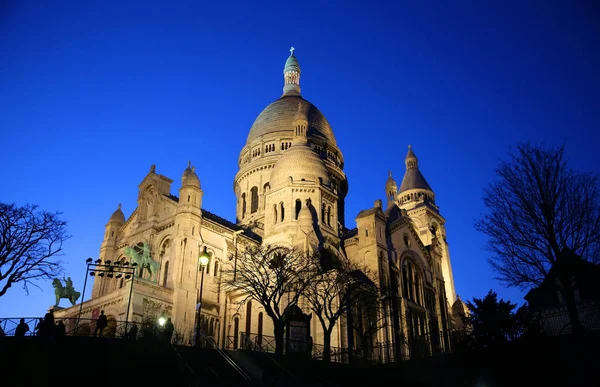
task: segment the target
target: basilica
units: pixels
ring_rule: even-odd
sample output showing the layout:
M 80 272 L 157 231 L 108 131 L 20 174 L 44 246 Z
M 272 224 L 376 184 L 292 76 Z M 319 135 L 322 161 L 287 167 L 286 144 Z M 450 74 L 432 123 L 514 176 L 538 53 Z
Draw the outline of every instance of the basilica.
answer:
M 103 309 L 113 327 L 119 321 L 147 322 L 164 315 L 173 321 L 177 339 L 185 344 L 193 341 L 198 316 L 199 294 L 202 286 L 200 326 L 222 348 L 238 347 L 240 334 L 273 336 L 273 326 L 262 307 L 255 302 L 240 302 L 242 295 L 227 290 L 222 283 L 223 268 L 230 264 L 240 245 L 282 245 L 317 250 L 326 249 L 341 258 L 364 265 L 393 290 L 381 298 L 385 320 L 373 335 L 373 343 L 409 342 L 416 337 L 426 338 L 431 351 L 449 349 L 448 333 L 456 326 L 453 311 L 461 309 L 455 292 L 444 218 L 436 204 L 436 196 L 419 168 L 418 157 L 409 145 L 405 159 L 406 170 L 399 186 L 390 174 L 384 185 L 386 201 L 375 200 L 374 205 L 355 214 L 351 227 L 346 222 L 344 205 L 349 185 L 344 169 L 344 158 L 327 118 L 311 103 L 302 97 L 300 85 L 301 67 L 292 49 L 283 69 L 283 94 L 262 111 L 251 126 L 246 142 L 239 154 L 237 174 L 232 178 L 236 199 L 236 219 L 233 223 L 202 207 L 203 190 L 200 179 L 191 163 L 182 172 L 180 183 L 164 175 L 153 165 L 139 184 L 137 207 L 129 217 L 125 217 L 120 205 L 107 221 L 98 262 L 126 267 L 136 256 L 146 254 L 156 266 L 136 266 L 133 276 L 94 275 L 91 299 L 73 307 L 54 311 L 56 318 L 95 319 Z M 333 348 L 348 348 L 352 334 L 341 320 L 330 339 Z M 314 317 L 310 322 L 310 339 L 315 346 L 323 342 L 323 330 Z M 198 257 L 204 251 L 210 256 L 208 264 L 200 267 Z M 310 308 L 300 301 L 301 312 L 310 315 Z

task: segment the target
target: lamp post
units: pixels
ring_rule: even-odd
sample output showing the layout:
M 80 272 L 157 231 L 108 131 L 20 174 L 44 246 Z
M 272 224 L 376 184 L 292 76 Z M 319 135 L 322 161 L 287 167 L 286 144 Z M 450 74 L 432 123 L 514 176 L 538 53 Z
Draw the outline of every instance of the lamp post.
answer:
M 197 306 L 198 311 L 197 315 L 196 328 L 196 336 L 195 345 L 198 345 L 199 341 L 200 328 L 201 324 L 202 297 L 203 289 L 203 282 L 205 269 L 208 265 L 210 261 L 210 256 L 207 250 L 206 246 L 204 246 L 203 252 L 199 254 L 198 258 L 199 262 L 200 269 L 202 273 Z
M 128 332 L 128 327 L 129 313 L 132 295 L 134 276 L 137 264 L 137 263 L 121 262 L 117 261 L 113 262 L 106 260 L 103 264 L 101 258 L 95 261 L 91 258 L 86 259 L 86 271 L 81 301 L 75 329 L 76 333 L 78 330 L 86 291 L 88 272 L 90 276 L 95 276 L 118 279 L 123 278 L 126 280 L 131 279 L 131 283 L 125 321 L 125 332 Z

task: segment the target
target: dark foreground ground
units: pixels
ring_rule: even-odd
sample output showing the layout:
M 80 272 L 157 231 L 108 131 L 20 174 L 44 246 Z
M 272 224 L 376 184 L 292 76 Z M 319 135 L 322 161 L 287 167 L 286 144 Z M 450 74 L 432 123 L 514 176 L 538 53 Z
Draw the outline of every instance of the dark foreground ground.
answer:
M 275 362 L 263 354 L 244 353 L 246 364 L 254 363 L 254 380 L 245 380 L 213 349 L 176 348 L 161 343 L 73 337 L 68 337 L 61 340 L 39 340 L 28 338 L 19 341 L 13 337 L 0 338 L 0 385 L 32 386 L 65 384 L 94 385 L 105 383 L 109 386 L 201 386 L 223 385 L 240 386 L 272 385 L 283 386 L 375 386 L 385 384 L 411 387 L 448 386 L 498 387 L 505 386 L 600 386 L 600 336 L 588 334 L 582 337 L 568 337 L 536 339 L 511 345 L 501 349 L 480 351 L 475 353 L 458 349 L 456 353 L 377 366 L 334 364 L 291 358 L 279 359 Z M 256 374 L 256 370 L 266 370 L 272 377 L 269 383 Z

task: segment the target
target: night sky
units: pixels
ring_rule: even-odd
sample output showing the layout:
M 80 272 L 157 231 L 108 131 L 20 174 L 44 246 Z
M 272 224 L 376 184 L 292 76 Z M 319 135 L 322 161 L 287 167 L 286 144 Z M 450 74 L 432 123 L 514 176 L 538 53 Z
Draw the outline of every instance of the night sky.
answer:
M 464 299 L 484 296 L 492 287 L 504 298 L 522 305 L 524 292 L 500 286 L 486 260 L 485 237 L 474 230 L 473 221 L 485 210 L 482 203 L 483 188 L 494 179 L 493 169 L 520 140 L 556 145 L 564 143 L 571 167 L 583 171 L 600 171 L 600 70 L 600 9 L 591 1 L 410 1 L 370 2 L 300 1 L 296 2 L 108 1 L 15 1 L 0 4 L 0 130 L 3 147 L 0 153 L 0 202 L 37 203 L 45 210 L 62 212 L 72 238 L 67 242 L 62 259 L 76 289 L 82 290 L 86 257 L 97 258 L 107 220 L 120 202 L 127 217 L 135 210 L 138 186 L 151 167 L 174 180 L 172 194 L 176 194 L 188 159 L 194 164 L 204 191 L 203 208 L 235 222 L 235 197 L 232 188 L 238 157 L 253 121 L 263 109 L 282 94 L 284 63 L 293 45 L 302 70 L 302 94 L 325 114 L 344 156 L 350 190 L 346 200 L 346 227 L 355 228 L 354 216 L 385 196 L 385 183 L 390 169 L 399 185 L 405 169 L 404 160 L 409 143 L 419 158 L 420 169 L 433 189 L 446 225 L 457 293 Z M 55 301 L 50 280 L 26 293 L 18 284 L 0 299 L 0 317 L 41 316 Z

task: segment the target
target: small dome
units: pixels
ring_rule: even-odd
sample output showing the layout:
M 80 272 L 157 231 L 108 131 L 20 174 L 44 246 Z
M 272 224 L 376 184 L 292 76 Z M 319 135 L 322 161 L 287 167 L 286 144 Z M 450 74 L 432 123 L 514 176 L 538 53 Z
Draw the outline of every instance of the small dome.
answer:
M 192 171 L 191 166 L 191 161 L 188 161 L 188 165 L 186 169 L 184 171 L 181 180 L 183 186 L 183 184 L 187 177 Z
M 387 173 L 389 173 L 389 176 L 386 182 L 386 192 L 397 191 L 397 184 L 393 178 L 392 175 L 391 171 Z
M 296 57 L 292 53 L 288 58 L 285 63 L 284 69 L 284 73 L 288 71 L 295 71 L 300 72 L 300 67 Z
M 308 145 L 293 145 L 291 148 L 284 152 L 280 159 L 276 162 L 271 175 L 271 187 L 275 188 L 288 182 L 290 177 L 295 181 L 300 181 L 304 180 L 318 182 L 321 177 L 323 185 L 329 185 L 331 184 L 328 172 L 323 162 L 315 152 Z
M 125 218 L 124 214 L 121 209 L 121 204 L 119 204 L 117 209 L 111 216 L 109 220 L 109 222 L 112 222 L 125 223 Z
M 200 184 L 200 180 L 195 172 L 195 167 L 192 167 L 190 171 L 186 174 L 186 172 L 184 172 L 184 177 L 182 177 L 182 187 L 185 186 L 194 186 L 198 188 L 201 188 Z

